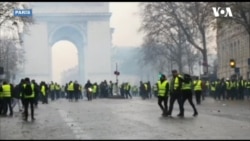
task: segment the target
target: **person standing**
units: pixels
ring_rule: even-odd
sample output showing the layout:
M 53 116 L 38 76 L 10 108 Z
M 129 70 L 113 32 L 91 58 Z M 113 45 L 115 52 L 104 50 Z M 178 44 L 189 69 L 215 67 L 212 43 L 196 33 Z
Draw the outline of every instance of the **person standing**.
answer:
M 225 84 L 226 82 L 226 94 L 225 99 L 227 99 L 228 100 L 231 94 L 231 80 L 230 82 L 229 78 L 227 78 Z
M 250 79 L 248 79 L 246 83 L 246 97 L 249 101 L 250 95 Z
M 89 81 L 91 80 L 88 80 L 84 87 L 86 91 L 86 94 L 89 102 L 90 101 L 92 100 L 92 90 L 93 86 L 91 82 Z
M 34 90 L 33 90 L 36 94 L 35 95 L 34 104 L 35 108 L 38 108 L 38 102 L 40 98 L 41 97 L 39 92 L 40 92 L 39 86 L 34 79 L 30 82 L 34 85 Z
M 139 89 L 140 95 L 144 101 L 146 98 L 146 90 L 145 86 L 141 80 L 140 83 Z
M 0 91 L 0 116 L 3 115 L 3 107 L 4 103 L 3 98 L 3 92 Z M 0 89 L 2 87 L 1 83 L 0 85 Z
M 96 99 L 97 95 L 97 90 L 98 86 L 97 88 L 97 83 L 95 83 L 93 84 L 93 88 L 92 93 L 94 94 L 92 94 L 94 99 Z
M 197 116 L 198 114 L 197 110 L 193 102 L 192 97 L 192 91 L 193 93 L 192 89 L 193 85 L 192 87 L 192 80 L 190 75 L 188 74 L 184 74 L 184 77 L 182 85 L 182 100 L 181 109 L 181 113 L 180 115 L 184 117 L 184 104 L 186 100 L 188 100 L 193 109 L 194 113 L 193 116 Z
M 211 82 L 210 87 L 210 96 L 214 98 L 216 93 L 216 81 L 212 81 L 214 82 Z
M 6 116 L 7 116 L 8 108 L 10 112 L 9 115 L 9 116 L 13 116 L 13 112 L 11 99 L 13 95 L 13 89 L 14 91 L 13 85 L 10 84 L 6 81 L 4 81 L 2 87 L 0 87 L 0 92 L 2 92 L 3 104 L 3 115 Z
M 20 102 L 20 93 L 19 84 L 14 87 L 13 98 L 12 105 L 12 109 L 14 109 L 17 104 L 19 109 L 20 113 L 22 110 L 22 106 Z
M 178 74 L 177 70 L 172 70 L 173 79 L 172 80 L 170 86 L 170 105 L 168 113 L 169 116 L 171 116 L 174 104 L 175 101 L 177 100 L 179 107 L 179 114 L 176 116 L 182 117 L 183 115 L 181 114 L 182 94 L 181 96 L 182 80 L 183 82 L 182 76 Z
M 67 90 L 68 94 L 69 102 L 72 102 L 73 101 L 74 93 L 74 84 L 71 80 L 68 84 Z
M 56 100 L 55 99 L 55 94 L 56 96 L 55 92 L 56 94 L 55 89 L 55 85 L 53 81 L 52 81 L 50 85 L 49 84 L 50 92 L 50 96 L 52 101 Z
M 149 81 L 145 84 L 147 84 L 147 88 L 148 98 L 152 99 L 150 98 L 152 98 L 152 94 L 151 90 L 152 92 L 151 85 L 150 81 Z
M 169 87 L 169 83 L 166 78 L 164 74 L 162 74 L 159 81 L 157 83 L 158 100 L 158 104 L 160 107 L 162 111 L 162 115 L 165 116 L 167 116 L 168 108 L 168 101 Z M 163 107 L 162 103 L 163 101 L 164 105 Z
M 45 82 L 43 80 L 40 85 L 40 90 L 42 98 L 42 104 L 48 104 L 48 98 L 47 94 L 48 88 Z
M 202 82 L 197 76 L 194 82 L 193 81 L 194 85 L 194 89 L 196 100 L 196 102 L 199 106 L 201 102 L 202 87 Z
M 239 79 L 238 84 L 238 93 L 237 98 L 240 100 L 244 100 L 244 94 L 245 86 L 245 82 L 242 77 L 242 75 Z
M 131 100 L 132 99 L 132 95 L 130 94 L 131 86 L 128 81 L 126 84 L 125 82 L 125 92 L 126 98 L 127 100 L 129 96 Z
M 113 96 L 113 82 L 111 81 L 108 82 L 111 84 L 108 85 L 109 89 L 109 96 Z
M 31 83 L 29 78 L 25 78 L 25 83 L 23 88 L 22 90 L 22 94 L 24 95 L 22 95 L 24 99 L 24 119 L 22 120 L 28 121 L 28 109 L 30 104 L 31 116 L 32 121 L 35 120 L 34 113 L 34 107 L 35 97 L 37 96 L 34 96 L 38 93 L 35 92 L 35 84 Z
M 75 102 L 77 102 L 79 98 L 80 92 L 80 86 L 76 80 L 74 83 L 74 94 Z

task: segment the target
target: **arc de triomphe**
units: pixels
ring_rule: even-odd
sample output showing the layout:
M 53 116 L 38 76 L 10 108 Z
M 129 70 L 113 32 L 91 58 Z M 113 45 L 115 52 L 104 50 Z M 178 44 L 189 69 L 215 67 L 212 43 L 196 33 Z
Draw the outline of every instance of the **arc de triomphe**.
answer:
M 110 80 L 112 75 L 111 64 L 111 42 L 112 30 L 110 27 L 110 20 L 111 14 L 109 11 L 109 2 L 43 2 L 35 2 L 30 4 L 35 22 L 36 23 L 29 28 L 29 34 L 23 37 L 24 42 L 23 46 L 25 50 L 25 61 L 21 75 L 18 77 L 22 78 L 27 76 L 38 81 L 44 80 L 44 81 L 48 82 L 52 81 L 52 60 L 51 55 L 52 47 L 57 41 L 66 40 L 72 42 L 76 47 L 78 52 L 79 82 L 85 84 L 87 79 L 99 82 L 103 80 Z

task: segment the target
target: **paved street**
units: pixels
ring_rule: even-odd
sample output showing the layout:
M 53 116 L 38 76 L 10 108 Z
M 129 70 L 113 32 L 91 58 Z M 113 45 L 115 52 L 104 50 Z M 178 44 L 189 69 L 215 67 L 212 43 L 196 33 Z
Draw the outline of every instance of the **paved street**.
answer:
M 250 139 L 250 100 L 240 101 L 216 101 L 210 98 L 206 98 L 206 100 L 202 102 L 202 105 L 196 106 L 199 113 L 198 117 L 192 117 L 193 112 L 188 102 L 185 103 L 185 118 L 179 118 L 176 116 L 178 113 L 178 106 L 176 101 L 172 117 L 162 117 L 160 109 L 155 98 L 148 100 L 142 100 L 137 97 L 131 99 L 96 99 L 92 101 L 87 101 L 86 99 L 75 102 L 69 102 L 64 99 L 52 102 L 48 105 L 39 105 L 38 109 L 35 109 L 35 113 L 36 121 L 32 122 L 30 120 L 27 122 L 22 121 L 20 112 L 15 112 L 14 117 L 0 117 L 0 139 Z

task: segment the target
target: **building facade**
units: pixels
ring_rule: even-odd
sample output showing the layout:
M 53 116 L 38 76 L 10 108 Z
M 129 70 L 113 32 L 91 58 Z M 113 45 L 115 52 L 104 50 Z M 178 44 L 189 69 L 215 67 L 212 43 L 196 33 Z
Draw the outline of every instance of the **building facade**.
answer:
M 218 78 L 230 78 L 231 75 L 236 74 L 235 72 L 235 68 L 231 68 L 229 64 L 230 63 L 230 59 L 234 59 L 236 63 L 236 68 L 239 68 L 239 76 L 242 76 L 244 80 L 245 79 L 249 78 L 249 71 L 248 58 L 250 58 L 250 50 L 249 39 L 250 39 L 248 34 L 244 27 L 240 25 L 234 25 L 230 26 L 222 26 L 221 28 L 217 29 L 217 45 L 218 65 L 218 70 L 217 74 Z

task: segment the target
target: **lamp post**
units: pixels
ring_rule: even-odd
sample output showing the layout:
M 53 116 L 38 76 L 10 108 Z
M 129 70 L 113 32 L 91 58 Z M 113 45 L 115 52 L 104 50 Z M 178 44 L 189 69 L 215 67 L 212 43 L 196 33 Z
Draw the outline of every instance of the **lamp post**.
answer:
M 116 76 L 116 84 L 117 96 L 119 92 L 118 87 L 119 89 L 118 84 L 118 77 L 120 74 L 120 72 L 118 70 L 118 64 L 116 62 L 116 71 L 115 69 L 114 73 Z

